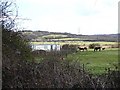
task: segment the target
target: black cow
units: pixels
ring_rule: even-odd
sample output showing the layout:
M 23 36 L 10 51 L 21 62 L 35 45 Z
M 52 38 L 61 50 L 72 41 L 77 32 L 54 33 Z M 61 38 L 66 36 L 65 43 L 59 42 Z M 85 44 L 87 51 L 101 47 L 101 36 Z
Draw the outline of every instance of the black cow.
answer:
M 87 51 L 87 47 L 83 47 L 85 48 L 83 49 Z
M 86 50 L 87 52 L 87 48 L 85 47 L 81 48 L 83 47 L 79 47 L 77 48 L 81 51 L 82 49 L 82 51 Z
M 105 48 L 102 48 L 102 50 L 105 50 Z
M 98 47 L 94 47 L 94 51 L 99 51 L 97 50 L 101 51 L 101 47 L 99 45 Z

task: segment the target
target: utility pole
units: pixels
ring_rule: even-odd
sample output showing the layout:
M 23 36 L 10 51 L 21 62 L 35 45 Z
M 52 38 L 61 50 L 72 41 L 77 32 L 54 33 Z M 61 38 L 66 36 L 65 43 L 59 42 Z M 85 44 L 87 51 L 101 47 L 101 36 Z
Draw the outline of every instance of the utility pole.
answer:
M 80 33 L 80 26 L 78 29 L 78 36 Z
M 78 29 L 78 35 L 80 35 L 80 26 Z M 77 41 L 77 45 L 79 45 L 79 41 Z

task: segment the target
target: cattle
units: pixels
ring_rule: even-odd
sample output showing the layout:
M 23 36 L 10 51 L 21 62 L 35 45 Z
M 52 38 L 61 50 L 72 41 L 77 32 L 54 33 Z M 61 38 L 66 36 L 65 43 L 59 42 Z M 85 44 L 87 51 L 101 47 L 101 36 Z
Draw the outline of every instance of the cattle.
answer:
M 95 48 L 94 46 L 94 51 L 99 51 L 97 50 L 101 51 L 101 47 L 100 46 L 96 46 Z
M 102 48 L 102 50 L 105 50 L 105 48 Z
M 82 49 L 82 51 L 86 50 L 87 52 L 87 48 L 85 47 L 79 47 L 77 48 L 81 51 Z
M 87 51 L 87 47 L 83 47 L 85 48 L 83 49 Z

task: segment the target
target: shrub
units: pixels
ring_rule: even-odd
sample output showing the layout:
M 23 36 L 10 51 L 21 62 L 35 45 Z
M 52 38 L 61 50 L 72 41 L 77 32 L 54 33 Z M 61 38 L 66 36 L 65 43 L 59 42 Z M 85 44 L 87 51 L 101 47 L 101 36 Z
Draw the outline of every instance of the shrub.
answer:
M 62 50 L 71 51 L 73 52 L 77 50 L 76 46 L 77 48 L 77 45 L 64 44 L 62 47 Z
M 118 44 L 113 44 L 115 45 L 111 45 L 111 48 L 119 48 L 120 45 Z
M 89 45 L 89 48 L 92 49 L 96 46 L 100 46 L 101 45 L 97 43 L 93 43 Z

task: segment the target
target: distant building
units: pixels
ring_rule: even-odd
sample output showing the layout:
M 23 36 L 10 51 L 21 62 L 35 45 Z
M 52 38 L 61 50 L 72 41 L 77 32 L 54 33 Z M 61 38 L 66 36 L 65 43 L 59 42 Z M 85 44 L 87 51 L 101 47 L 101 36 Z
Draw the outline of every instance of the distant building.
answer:
M 33 44 L 31 45 L 32 47 L 33 52 L 35 50 L 39 50 L 52 51 L 60 51 L 61 46 L 58 44 Z

